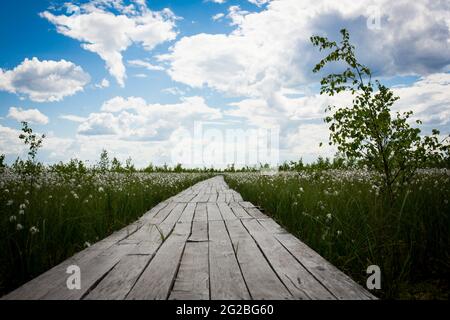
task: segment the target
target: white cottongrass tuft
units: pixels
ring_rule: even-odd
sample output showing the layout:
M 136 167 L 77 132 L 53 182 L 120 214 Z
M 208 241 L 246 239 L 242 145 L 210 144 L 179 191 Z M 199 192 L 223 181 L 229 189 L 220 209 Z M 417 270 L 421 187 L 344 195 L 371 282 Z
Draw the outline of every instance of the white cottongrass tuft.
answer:
M 37 227 L 33 226 L 30 228 L 30 233 L 33 235 L 39 232 L 39 229 Z

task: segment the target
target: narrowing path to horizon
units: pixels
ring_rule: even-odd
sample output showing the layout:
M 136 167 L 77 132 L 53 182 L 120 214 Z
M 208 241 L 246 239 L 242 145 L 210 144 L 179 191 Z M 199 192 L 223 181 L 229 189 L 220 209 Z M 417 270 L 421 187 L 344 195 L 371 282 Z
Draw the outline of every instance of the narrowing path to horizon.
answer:
M 80 252 L 5 296 L 6 299 L 374 299 L 375 297 L 287 231 L 249 202 L 243 200 L 240 194 L 228 187 L 221 175 L 201 182 L 162 202 L 143 215 L 140 219 Z M 68 278 L 67 268 L 73 264 L 80 268 L 80 289 L 69 289 L 66 283 Z

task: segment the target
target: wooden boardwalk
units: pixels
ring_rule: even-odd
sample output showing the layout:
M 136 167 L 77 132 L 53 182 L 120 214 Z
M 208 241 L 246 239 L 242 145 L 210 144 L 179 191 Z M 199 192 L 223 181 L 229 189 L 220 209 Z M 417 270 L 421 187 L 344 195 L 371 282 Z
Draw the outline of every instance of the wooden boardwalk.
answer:
M 374 299 L 375 297 L 295 237 L 286 231 L 250 203 L 243 200 L 239 193 L 229 188 L 221 175 L 198 183 L 154 207 L 137 221 L 75 255 L 5 296 L 3 299 Z M 80 289 L 68 289 L 66 283 L 70 274 L 65 272 L 70 264 L 80 267 Z

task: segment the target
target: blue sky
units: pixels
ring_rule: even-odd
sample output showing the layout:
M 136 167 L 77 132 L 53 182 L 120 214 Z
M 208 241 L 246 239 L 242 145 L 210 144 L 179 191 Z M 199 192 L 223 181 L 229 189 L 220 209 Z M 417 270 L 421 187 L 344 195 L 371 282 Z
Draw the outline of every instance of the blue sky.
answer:
M 424 123 L 424 133 L 435 127 L 448 134 L 449 123 L 450 17 L 448 6 L 444 3 L 432 6 L 425 0 L 411 4 L 407 1 L 369 1 L 364 4 L 342 2 L 278 0 L 209 0 L 189 1 L 99 0 L 66 2 L 22 0 L 5 2 L 0 13 L 0 38 L 2 42 L 0 58 L 0 153 L 6 154 L 8 162 L 25 153 L 17 137 L 21 120 L 28 120 L 35 131 L 48 134 L 40 158 L 43 162 L 51 163 L 76 157 L 94 162 L 103 147 L 123 161 L 130 155 L 139 167 L 151 162 L 159 164 L 181 162 L 189 166 L 195 163 L 187 156 L 175 157 L 173 153 L 183 154 L 197 142 L 193 130 L 195 123 L 201 122 L 219 130 L 225 139 L 229 129 L 277 128 L 279 132 L 279 161 L 303 158 L 308 161 L 320 156 L 332 156 L 335 150 L 331 148 L 318 148 L 319 142 L 327 140 L 327 129 L 322 120 L 324 108 L 329 104 L 347 103 L 351 97 L 344 95 L 334 99 L 318 95 L 318 82 L 320 75 L 313 75 L 311 69 L 322 56 L 308 43 L 311 34 L 323 34 L 336 39 L 340 27 L 348 28 L 361 60 L 371 68 L 374 74 L 396 90 L 401 99 L 395 107 L 397 111 L 413 110 Z M 223 156 L 232 147 L 247 152 L 253 148 L 250 144 L 230 146 L 213 140 L 203 141 L 204 152 L 215 151 L 218 155 L 211 165 L 224 165 Z

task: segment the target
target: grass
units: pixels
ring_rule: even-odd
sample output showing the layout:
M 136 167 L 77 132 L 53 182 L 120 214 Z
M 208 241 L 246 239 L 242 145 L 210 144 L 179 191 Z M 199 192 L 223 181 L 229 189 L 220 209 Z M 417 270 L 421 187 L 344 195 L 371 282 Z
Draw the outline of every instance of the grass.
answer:
M 368 266 L 374 264 L 380 266 L 382 272 L 381 289 L 372 291 L 377 297 L 393 299 L 448 299 L 449 260 L 450 172 L 445 170 L 423 170 L 410 185 L 405 186 L 404 191 L 398 195 L 392 208 L 386 205 L 373 182 L 373 177 L 366 171 L 345 171 L 330 170 L 293 173 L 284 173 L 271 176 L 266 176 L 256 173 L 237 173 L 224 175 L 230 187 L 241 193 L 244 198 L 262 207 L 267 213 L 307 244 L 354 279 L 364 286 L 367 278 L 366 270 Z
M 38 176 L 19 174 L 7 168 L 0 176 L 0 296 L 19 286 L 86 247 L 134 221 L 145 212 L 158 203 L 209 176 L 209 174 L 191 173 L 121 173 L 69 170 L 60 172 L 47 170 Z

